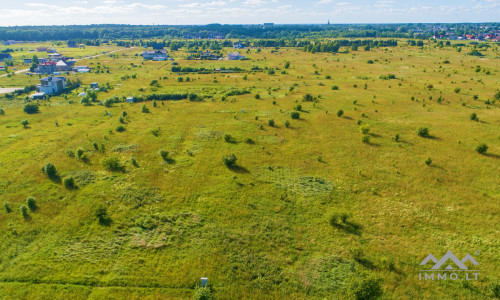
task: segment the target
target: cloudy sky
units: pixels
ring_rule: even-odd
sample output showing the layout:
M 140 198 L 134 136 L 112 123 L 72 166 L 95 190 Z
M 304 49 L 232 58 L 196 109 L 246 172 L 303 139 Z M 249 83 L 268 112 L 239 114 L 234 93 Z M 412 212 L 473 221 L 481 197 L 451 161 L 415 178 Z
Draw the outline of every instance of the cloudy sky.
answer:
M 286 24 L 317 23 L 325 23 L 329 20 L 333 23 L 385 23 L 446 22 L 500 22 L 500 0 L 410 0 L 406 1 L 396 0 L 355 1 L 341 0 L 217 0 L 82 0 L 22 0 L 14 1 L 0 0 L 0 26 L 27 25 L 109 24 L 206 24 L 210 23 L 233 24 L 256 24 L 267 22 Z

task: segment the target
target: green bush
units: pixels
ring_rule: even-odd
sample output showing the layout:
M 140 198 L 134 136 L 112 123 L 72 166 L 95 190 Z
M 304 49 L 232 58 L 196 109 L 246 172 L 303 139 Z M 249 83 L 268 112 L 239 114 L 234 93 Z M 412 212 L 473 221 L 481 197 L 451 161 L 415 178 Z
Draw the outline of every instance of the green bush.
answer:
M 431 158 L 427 158 L 425 161 L 426 166 L 427 165 L 430 165 L 432 162 Z
M 365 275 L 357 274 L 349 279 L 345 288 L 345 293 L 346 299 L 365 300 L 372 299 L 376 299 L 383 294 L 382 287 L 382 279 L 376 277 L 372 275 Z
M 368 125 L 362 125 L 361 127 L 360 125 L 360 130 L 363 135 L 365 135 L 369 134 L 370 130 L 370 129 Z
M 27 209 L 26 205 L 21 205 L 20 208 L 21 216 L 22 214 L 23 218 L 27 218 L 28 216 L 28 207 Z
M 37 209 L 36 202 L 35 198 L 30 196 L 26 198 L 26 204 L 30 211 L 32 211 L 32 212 L 36 210 Z
M 24 105 L 23 111 L 28 114 L 34 114 L 39 112 L 39 108 L 37 104 L 31 103 Z
M 475 150 L 479 153 L 481 154 L 485 154 L 487 152 L 488 148 L 489 147 L 485 144 L 480 144 L 482 145 L 478 145 Z
M 149 113 L 150 112 L 147 106 L 144 104 L 142 107 L 142 113 Z
M 470 116 L 470 120 L 477 121 L 479 120 L 476 113 L 472 113 Z
M 73 177 L 69 176 L 63 178 L 63 183 L 64 187 L 70 190 L 75 188 L 76 187 L 75 182 Z
M 427 127 L 420 127 L 417 131 L 417 133 L 419 136 L 427 138 L 430 137 L 429 130 Z
M 125 117 L 123 118 L 127 117 L 127 112 L 126 111 L 122 111 L 122 117 Z
M 85 150 L 81 148 L 79 148 L 77 149 L 75 154 L 78 159 L 81 159 L 85 152 Z
M 126 129 L 124 126 L 120 125 L 118 126 L 117 126 L 115 130 L 118 132 L 124 132 Z
M 168 160 L 169 152 L 165 150 L 160 150 L 160 156 L 161 156 L 163 160 L 167 161 Z
M 204 287 L 198 286 L 195 288 L 194 299 L 197 300 L 209 300 L 213 299 L 213 298 L 210 287 Z
M 337 112 L 337 116 L 340 117 L 344 114 L 344 111 L 342 110 L 338 110 Z
M 46 165 L 41 167 L 42 172 L 43 172 L 50 178 L 55 178 L 57 175 L 57 171 L 54 165 L 49 162 L 47 162 Z
M 4 109 L 0 108 L 0 115 L 3 115 L 1 116 L 5 115 L 5 113 Z
M 284 125 L 287 129 L 290 125 L 290 123 L 287 119 L 284 123 Z
M 274 119 L 269 119 L 268 121 L 268 125 L 272 127 L 276 126 L 275 125 L 275 123 Z
M 27 126 L 29 123 L 29 121 L 28 120 L 25 120 L 21 121 L 21 126 L 22 124 L 24 128 L 27 128 Z
M 4 206 L 6 213 L 10 213 L 11 212 L 10 203 L 8 202 L 4 202 Z
M 125 123 L 125 118 L 122 116 L 119 117 L 119 122 L 123 124 Z
M 294 110 L 301 111 L 302 109 L 302 105 L 299 104 L 295 106 L 294 109 Z
M 296 111 L 292 112 L 291 113 L 291 118 L 294 119 L 300 119 L 300 113 Z
M 105 169 L 109 170 L 110 171 L 119 171 L 123 170 L 123 166 L 121 165 L 120 160 L 117 156 L 108 156 L 110 157 L 106 157 L 102 158 L 101 163 Z
M 223 157 L 223 162 L 227 167 L 231 167 L 235 165 L 237 160 L 237 158 L 234 154 L 230 154 Z
M 106 207 L 102 205 L 100 205 L 95 209 L 94 214 L 95 216 L 98 220 L 101 225 L 108 225 L 110 221 L 107 211 Z
M 368 144 L 370 143 L 370 136 L 368 135 L 363 135 L 362 138 L 362 142 Z
M 335 86 L 332 86 L 332 90 L 339 90 L 339 87 L 337 85 L 333 85 Z
M 261 98 L 260 94 L 256 94 L 255 97 L 255 99 L 259 100 Z

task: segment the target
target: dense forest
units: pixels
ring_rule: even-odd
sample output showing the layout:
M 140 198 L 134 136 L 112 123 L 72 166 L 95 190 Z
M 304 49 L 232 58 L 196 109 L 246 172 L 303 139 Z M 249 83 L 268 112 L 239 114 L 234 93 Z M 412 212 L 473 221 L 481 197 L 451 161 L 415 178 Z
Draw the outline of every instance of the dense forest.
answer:
M 59 26 L 22 26 L 0 27 L 0 40 L 42 41 L 55 40 L 72 40 L 81 39 L 85 40 L 132 39 L 146 39 L 155 38 L 164 39 L 187 38 L 235 38 L 280 39 L 303 38 L 390 38 L 427 38 L 433 35 L 451 31 L 458 35 L 473 33 L 478 34 L 487 32 L 498 31 L 500 27 L 499 23 L 486 23 L 482 24 L 348 24 L 314 25 L 232 25 L 211 24 L 201 26 L 191 25 L 180 26 L 166 25 L 81 25 Z

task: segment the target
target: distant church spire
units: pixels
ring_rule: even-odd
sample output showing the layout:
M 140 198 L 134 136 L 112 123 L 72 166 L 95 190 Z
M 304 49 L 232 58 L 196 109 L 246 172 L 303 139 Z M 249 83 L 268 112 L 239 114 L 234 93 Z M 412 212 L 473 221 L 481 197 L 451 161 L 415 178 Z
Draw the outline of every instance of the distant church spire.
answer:
M 330 25 L 330 22 L 329 19 L 327 25 Z

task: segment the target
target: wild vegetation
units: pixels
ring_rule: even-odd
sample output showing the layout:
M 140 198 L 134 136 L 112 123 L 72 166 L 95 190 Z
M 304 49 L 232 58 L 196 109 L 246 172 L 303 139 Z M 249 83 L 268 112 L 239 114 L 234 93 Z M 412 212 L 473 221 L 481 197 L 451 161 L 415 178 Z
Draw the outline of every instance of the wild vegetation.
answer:
M 188 60 L 190 45 L 201 41 L 182 39 L 175 28 L 166 50 L 175 61 L 143 61 L 139 55 L 143 49 L 102 42 L 71 50 L 61 42 L 14 45 L 13 67 L 23 68 L 23 58 L 32 57 L 36 46 L 49 46 L 78 58 L 113 50 L 123 50 L 78 62 L 94 69 L 87 74 L 65 74 L 75 88 L 45 100 L 30 101 L 27 93 L 0 95 L 0 226 L 0 296 L 33 299 L 215 298 L 226 299 L 375 299 L 420 299 L 443 298 L 491 299 L 500 295 L 498 230 L 500 190 L 500 135 L 499 46 L 490 42 L 487 47 L 461 41 L 448 45 L 430 40 L 391 39 L 379 44 L 359 42 L 358 49 L 332 38 L 302 39 L 304 44 L 288 47 L 265 43 L 267 34 L 280 36 L 278 30 L 248 40 L 257 46 L 241 50 L 249 60 L 237 61 Z M 430 252 L 439 258 L 449 250 L 461 257 L 468 253 L 478 260 L 481 272 L 478 281 L 419 281 L 419 264 Z M 28 87 L 39 83 L 39 75 L 11 74 L 0 78 L 0 87 Z M 139 45 L 155 42 L 131 29 L 129 43 Z M 79 97 L 94 81 L 106 89 Z M 220 52 L 233 52 L 232 44 L 219 44 Z M 114 36 L 114 27 L 109 25 L 100 34 Z M 231 73 L 196 71 L 232 69 L 240 71 Z M 199 287 L 201 277 L 208 277 L 209 287 Z M 35 34 L 44 40 L 52 28 Z M 338 51 L 330 51 L 321 45 L 339 45 Z M 315 52 L 303 48 L 309 45 L 320 45 Z M 81 34 L 69 28 L 68 37 Z M 477 49 L 483 56 L 467 55 Z M 21 28 L 15 34 L 28 34 Z

